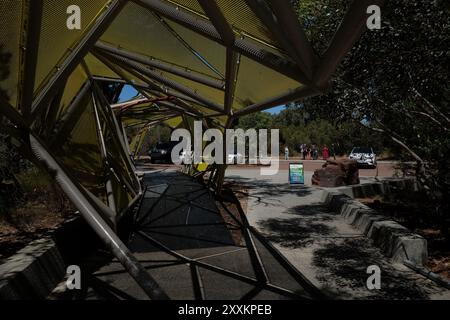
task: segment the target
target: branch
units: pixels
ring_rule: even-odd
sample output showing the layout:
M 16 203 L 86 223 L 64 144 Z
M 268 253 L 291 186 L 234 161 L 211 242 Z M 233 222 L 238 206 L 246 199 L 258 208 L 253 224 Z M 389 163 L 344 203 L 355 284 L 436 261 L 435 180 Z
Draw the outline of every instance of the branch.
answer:
M 428 100 L 424 97 L 413 87 L 412 89 L 415 94 L 424 101 L 426 105 L 443 118 L 450 124 L 450 118 L 449 118 L 436 107 Z
M 398 138 L 394 136 L 394 134 L 398 136 L 398 135 L 393 132 L 387 132 L 389 131 L 384 129 L 368 126 L 368 128 L 374 131 L 379 132 L 384 134 L 388 134 L 391 139 L 398 144 L 403 148 L 417 161 L 421 163 L 424 163 L 423 159 L 418 155 L 410 148 L 403 142 Z M 381 124 L 379 121 L 378 122 Z
M 409 112 L 417 114 L 422 115 L 428 118 L 437 124 L 441 128 L 445 130 L 446 131 L 448 131 L 448 128 L 446 127 L 440 122 L 435 118 L 429 114 L 424 112 L 415 111 L 411 111 Z

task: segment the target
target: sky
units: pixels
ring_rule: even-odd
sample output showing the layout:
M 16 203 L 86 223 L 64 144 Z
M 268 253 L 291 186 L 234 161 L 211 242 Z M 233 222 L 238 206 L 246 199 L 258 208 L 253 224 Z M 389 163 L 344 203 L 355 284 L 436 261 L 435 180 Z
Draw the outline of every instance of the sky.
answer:
M 138 95 L 138 93 L 134 87 L 129 85 L 125 85 L 119 98 L 119 102 L 123 102 L 128 100 Z M 278 106 L 264 111 L 271 113 L 272 114 L 277 114 L 286 107 L 283 105 L 284 106 Z

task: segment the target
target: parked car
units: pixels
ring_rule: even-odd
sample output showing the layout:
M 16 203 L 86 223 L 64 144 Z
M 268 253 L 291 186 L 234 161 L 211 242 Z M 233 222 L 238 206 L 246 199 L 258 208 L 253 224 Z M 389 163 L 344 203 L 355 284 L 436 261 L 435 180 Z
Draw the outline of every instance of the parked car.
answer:
M 180 155 L 180 160 L 181 164 L 192 164 L 193 160 L 193 152 L 191 151 L 182 151 Z
M 180 142 L 172 141 L 171 142 L 167 142 L 159 143 L 152 149 L 150 150 L 149 155 L 151 159 L 150 160 L 151 163 L 161 162 L 166 163 L 172 163 L 171 155 L 173 148 Z
M 349 156 L 349 159 L 357 161 L 358 165 L 363 166 L 367 166 L 376 167 L 377 164 L 376 159 L 376 155 L 371 147 L 354 147 L 351 152 Z
M 228 164 L 239 164 L 245 162 L 245 158 L 242 154 L 238 153 L 233 153 L 235 154 L 228 154 Z

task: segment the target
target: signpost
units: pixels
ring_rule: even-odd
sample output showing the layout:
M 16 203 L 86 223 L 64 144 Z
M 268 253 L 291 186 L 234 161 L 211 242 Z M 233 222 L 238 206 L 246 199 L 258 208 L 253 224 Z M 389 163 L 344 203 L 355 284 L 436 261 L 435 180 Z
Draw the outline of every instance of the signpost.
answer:
M 303 163 L 289 163 L 289 180 L 290 184 L 304 184 L 304 168 Z

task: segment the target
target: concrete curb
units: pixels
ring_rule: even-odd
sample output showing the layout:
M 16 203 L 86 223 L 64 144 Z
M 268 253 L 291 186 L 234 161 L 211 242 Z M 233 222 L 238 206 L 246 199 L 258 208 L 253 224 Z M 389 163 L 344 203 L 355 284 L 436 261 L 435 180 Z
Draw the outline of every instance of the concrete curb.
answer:
M 418 189 L 417 183 L 415 179 L 411 178 L 401 179 L 388 179 L 378 182 L 362 184 L 351 186 L 346 186 L 334 188 L 332 189 L 344 194 L 352 198 L 360 198 L 389 193 L 393 189 L 400 189 L 413 191 L 417 191 Z
M 5 263 L 0 266 L 0 300 L 45 299 L 54 288 L 63 278 L 66 272 L 62 257 L 54 241 L 49 239 L 41 239 L 34 241 L 14 255 L 7 259 Z
M 66 266 L 73 264 L 79 264 L 87 253 L 101 245 L 98 238 L 81 217 L 77 217 L 67 221 L 57 229 L 50 232 L 49 236 L 32 242 L 14 255 L 8 258 L 4 263 L 0 265 L 0 300 L 17 300 L 46 299 L 56 286 L 63 280 L 66 273 Z
M 400 183 L 407 187 L 415 187 L 415 183 L 407 182 L 398 182 L 401 180 L 348 187 L 340 187 L 329 191 L 325 190 L 322 196 L 322 201 L 329 209 L 338 213 L 350 224 L 373 241 L 376 246 L 380 247 L 383 254 L 397 262 L 403 263 L 408 260 L 418 265 L 423 265 L 427 260 L 428 256 L 427 245 L 427 241 L 422 237 L 409 231 L 408 229 L 394 221 L 390 220 L 386 217 L 378 214 L 376 211 L 361 203 L 353 199 L 350 195 L 365 196 L 387 193 L 390 187 L 398 187 Z

